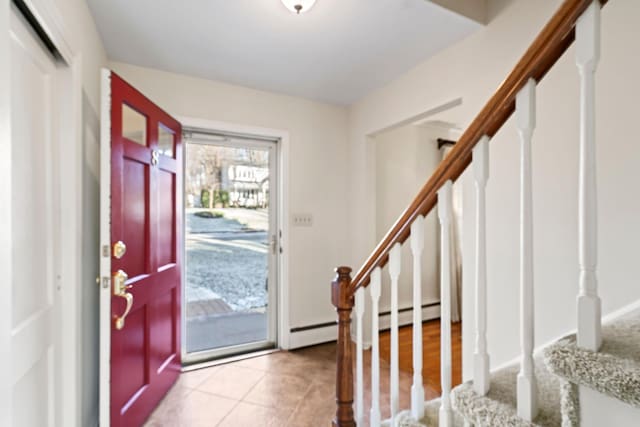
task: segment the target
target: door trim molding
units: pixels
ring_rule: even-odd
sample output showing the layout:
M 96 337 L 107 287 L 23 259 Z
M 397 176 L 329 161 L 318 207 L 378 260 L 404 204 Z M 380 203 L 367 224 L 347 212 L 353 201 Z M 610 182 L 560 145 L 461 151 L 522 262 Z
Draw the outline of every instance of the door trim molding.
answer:
M 277 223 L 282 232 L 282 236 L 280 240 L 280 246 L 283 250 L 278 259 L 278 300 L 277 309 L 278 313 L 277 336 L 277 347 L 288 350 L 290 338 L 289 315 L 290 311 L 289 300 L 289 226 L 287 221 L 289 210 L 289 191 L 287 183 L 289 176 L 289 132 L 285 130 L 238 124 L 234 123 L 175 115 L 176 119 L 181 122 L 184 128 L 191 128 L 208 129 L 225 133 L 239 134 L 277 140 L 278 186 L 279 202 L 277 208 Z M 186 325 L 183 321 L 183 337 L 186 337 L 185 330 Z M 183 344 L 183 359 L 186 350 Z
M 12 183 L 11 118 L 11 81 L 10 77 L 11 61 L 11 46 L 9 41 L 10 21 L 10 0 L 0 0 L 2 3 L 0 7 L 0 33 L 2 37 L 0 44 L 0 59 L 0 93 L 4 94 L 0 98 L 0 204 L 5 207 L 10 203 Z M 11 210 L 4 209 L 0 211 L 0 269 L 3 273 L 3 296 L 0 300 L 0 366 L 11 367 L 11 314 L 12 296 L 11 287 L 5 284 L 12 283 L 12 244 L 11 239 L 12 221 Z M 0 386 L 0 425 L 12 426 L 12 399 L 11 390 L 12 384 L 8 381 L 1 381 Z
M 62 126 L 60 161 L 60 185 L 61 189 L 60 202 L 64 213 L 61 217 L 60 225 L 61 245 L 61 286 L 65 295 L 62 299 L 62 338 L 63 412 L 63 425 L 76 426 L 82 425 L 81 396 L 85 393 L 81 389 L 82 364 L 78 356 L 82 354 L 81 327 L 82 321 L 81 316 L 82 286 L 91 284 L 82 284 L 83 239 L 82 230 L 78 225 L 83 223 L 83 196 L 82 167 L 83 158 L 82 123 L 82 68 L 80 55 L 75 55 L 68 67 L 59 69 L 58 74 L 64 74 L 63 92 L 71 95 L 64 113 L 62 123 L 67 123 L 69 127 Z
M 55 76 L 56 91 L 65 95 L 60 97 L 60 142 L 52 161 L 57 161 L 59 201 L 64 210 L 59 223 L 59 241 L 60 261 L 58 283 L 63 297 L 60 303 L 61 316 L 58 330 L 61 347 L 61 359 L 60 368 L 62 395 L 61 419 L 63 425 L 73 427 L 81 425 L 80 391 L 81 367 L 77 356 L 81 354 L 80 329 L 80 318 L 82 251 L 82 232 L 78 226 L 82 219 L 82 64 L 81 55 L 70 42 L 71 38 L 62 16 L 54 2 L 43 0 L 22 0 L 60 54 L 58 69 Z M 0 33 L 4 35 L 0 47 L 0 57 L 6 60 L 0 62 L 0 93 L 9 95 L 0 97 L 0 203 L 10 204 L 12 171 L 11 164 L 11 48 L 9 40 L 12 0 L 0 0 Z M 0 364 L 11 367 L 11 289 L 4 289 L 5 293 L 0 303 Z M 10 212 L 1 212 L 0 217 L 0 263 L 6 283 L 12 282 L 11 249 L 11 236 L 12 220 Z M 11 401 L 11 382 L 3 382 L 0 386 L 0 425 L 12 425 Z

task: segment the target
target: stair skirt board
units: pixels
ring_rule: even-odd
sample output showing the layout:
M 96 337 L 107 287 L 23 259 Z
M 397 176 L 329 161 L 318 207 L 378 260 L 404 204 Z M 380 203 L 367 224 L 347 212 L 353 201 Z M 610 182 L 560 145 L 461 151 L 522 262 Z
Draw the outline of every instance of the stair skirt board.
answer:
M 538 406 L 540 410 L 538 415 L 533 422 L 529 422 L 517 416 L 517 377 L 519 370 L 519 365 L 512 365 L 491 373 L 491 381 L 490 390 L 487 396 L 481 396 L 475 393 L 472 382 L 466 382 L 456 387 L 452 392 L 452 400 L 454 408 L 470 423 L 477 427 L 502 426 L 525 427 L 579 427 L 579 411 L 576 387 L 571 384 L 559 378 L 546 369 L 541 354 L 536 356 L 534 360 L 539 396 Z
M 603 344 L 599 352 L 594 352 L 576 347 L 576 335 L 569 336 L 552 345 L 544 350 L 545 361 L 551 372 L 575 384 L 585 386 L 634 406 L 640 408 L 640 309 L 623 317 L 602 326 Z

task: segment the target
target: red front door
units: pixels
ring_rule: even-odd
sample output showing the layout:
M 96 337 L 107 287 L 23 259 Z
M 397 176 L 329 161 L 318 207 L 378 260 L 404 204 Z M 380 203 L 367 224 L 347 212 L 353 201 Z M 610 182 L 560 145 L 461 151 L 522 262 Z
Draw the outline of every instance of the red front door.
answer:
M 181 125 L 174 119 L 117 75 L 111 71 L 111 208 L 112 280 L 111 315 L 110 408 L 111 425 L 115 427 L 141 426 L 179 376 L 180 364 L 181 254 L 179 248 L 181 225 L 180 197 L 182 160 Z

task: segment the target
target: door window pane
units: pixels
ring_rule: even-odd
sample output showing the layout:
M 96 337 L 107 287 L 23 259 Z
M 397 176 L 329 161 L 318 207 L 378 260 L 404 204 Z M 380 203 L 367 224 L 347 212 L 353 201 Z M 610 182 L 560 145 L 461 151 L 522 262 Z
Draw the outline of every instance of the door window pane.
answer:
M 147 122 L 147 117 L 125 104 L 122 104 L 122 135 L 127 139 L 141 145 L 146 146 L 147 136 L 146 138 Z
M 174 133 L 166 128 L 160 123 L 158 126 L 158 149 L 160 154 L 173 158 L 174 156 Z

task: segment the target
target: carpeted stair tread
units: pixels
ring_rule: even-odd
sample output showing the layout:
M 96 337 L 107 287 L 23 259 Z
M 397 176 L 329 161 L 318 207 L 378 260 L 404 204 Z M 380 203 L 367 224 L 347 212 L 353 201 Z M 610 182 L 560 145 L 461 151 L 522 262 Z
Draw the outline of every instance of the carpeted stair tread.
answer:
M 599 352 L 594 352 L 577 347 L 575 335 L 568 336 L 554 344 L 544 350 L 544 360 L 550 371 L 572 383 L 586 386 L 636 407 L 640 407 L 640 309 L 603 326 L 603 344 Z
M 439 420 L 440 398 L 429 401 L 425 403 L 425 415 L 421 420 L 417 421 L 411 417 L 410 411 L 404 411 L 398 414 L 396 418 L 396 422 L 394 427 L 437 427 L 439 424 Z M 453 427 L 464 427 L 464 420 L 459 414 L 454 411 Z
M 476 426 L 543 427 L 571 426 L 576 425 L 574 421 L 569 419 L 564 419 L 560 408 L 568 405 L 561 403 L 561 387 L 565 387 L 566 383 L 548 371 L 544 365 L 541 355 L 534 358 L 539 395 L 539 414 L 533 422 L 529 422 L 517 416 L 517 377 L 519 370 L 519 365 L 512 365 L 494 372 L 491 375 L 490 391 L 485 397 L 475 393 L 472 382 L 464 383 L 454 388 L 452 395 L 453 406 L 464 418 Z

